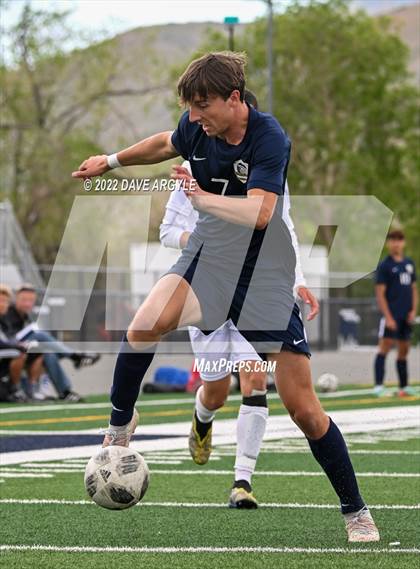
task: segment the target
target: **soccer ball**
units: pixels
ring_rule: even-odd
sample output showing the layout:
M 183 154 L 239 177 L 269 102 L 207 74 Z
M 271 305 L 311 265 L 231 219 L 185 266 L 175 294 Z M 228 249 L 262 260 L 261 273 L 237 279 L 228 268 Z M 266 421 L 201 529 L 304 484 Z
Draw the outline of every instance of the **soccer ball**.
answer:
M 337 391 L 338 386 L 339 382 L 338 378 L 334 374 L 328 373 L 324 373 L 317 379 L 316 384 L 318 390 L 324 393 Z
M 142 499 L 148 487 L 149 481 L 149 469 L 143 457 L 137 452 L 132 449 L 120 446 L 110 446 L 102 449 L 90 459 L 86 467 L 84 480 L 86 491 L 96 504 L 106 509 L 120 510 L 132 507 Z

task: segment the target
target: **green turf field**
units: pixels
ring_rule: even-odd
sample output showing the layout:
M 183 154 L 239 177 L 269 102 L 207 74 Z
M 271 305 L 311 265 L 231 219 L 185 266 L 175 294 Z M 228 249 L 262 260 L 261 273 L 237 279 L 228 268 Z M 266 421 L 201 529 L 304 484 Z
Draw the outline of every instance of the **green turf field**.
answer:
M 381 542 L 372 544 L 349 546 L 335 495 L 301 438 L 270 440 L 264 444 L 253 486 L 261 507 L 257 511 L 230 511 L 226 505 L 231 484 L 235 450 L 234 443 L 217 446 L 209 463 L 204 468 L 193 464 L 186 449 L 164 450 L 157 449 L 143 453 L 151 470 L 151 484 L 142 504 L 126 511 L 114 512 L 100 509 L 88 499 L 83 486 L 83 474 L 86 457 L 0 465 L 1 559 L 5 568 L 52 569 L 76 566 L 80 569 L 114 566 L 122 569 L 134 567 L 155 568 L 278 568 L 351 568 L 359 566 L 377 568 L 417 568 L 419 547 L 420 444 L 416 427 L 370 432 L 365 432 L 361 424 L 360 432 L 346 435 L 364 498 L 370 505 L 381 534 Z M 92 406 L 105 400 L 96 397 L 85 406 L 70 406 L 64 410 L 14 410 L 9 406 L 1 407 L 0 425 L 3 435 L 45 429 L 64 430 L 90 429 L 103 424 L 109 408 Z M 188 421 L 193 406 L 184 396 L 148 397 L 142 410 L 143 424 L 157 424 Z M 419 403 L 419 398 L 374 400 L 368 393 L 329 399 L 325 407 L 332 410 L 377 408 L 397 406 L 403 415 L 405 408 Z M 240 401 L 234 398 L 221 418 L 234 417 Z M 284 412 L 276 400 L 270 399 L 271 416 L 280 415 Z M 42 419 L 50 419 L 50 423 L 38 423 Z M 73 419 L 63 423 L 58 419 Z

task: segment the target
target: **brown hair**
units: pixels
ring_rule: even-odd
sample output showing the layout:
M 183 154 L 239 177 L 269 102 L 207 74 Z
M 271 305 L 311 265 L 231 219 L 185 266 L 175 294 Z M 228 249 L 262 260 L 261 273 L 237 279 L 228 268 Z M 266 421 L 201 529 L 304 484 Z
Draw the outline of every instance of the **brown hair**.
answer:
M 10 298 L 12 297 L 12 292 L 10 288 L 6 285 L 2 284 L 0 284 L 0 295 Z
M 390 231 L 387 236 L 387 240 L 404 240 L 405 238 L 405 236 L 402 230 L 396 229 Z
M 219 95 L 226 101 L 233 91 L 237 89 L 240 93 L 240 100 L 244 101 L 245 77 L 245 70 L 246 58 L 245 54 L 225 51 L 210 53 L 192 61 L 179 79 L 177 88 L 182 104 L 191 103 L 197 94 L 202 98 L 207 99 L 209 95 Z

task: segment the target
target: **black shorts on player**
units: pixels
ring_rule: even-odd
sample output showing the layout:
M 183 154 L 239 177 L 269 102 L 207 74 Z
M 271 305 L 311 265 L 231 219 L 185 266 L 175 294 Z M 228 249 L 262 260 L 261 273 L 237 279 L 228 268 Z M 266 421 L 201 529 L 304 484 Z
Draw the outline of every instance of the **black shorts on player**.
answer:
M 385 319 L 381 318 L 379 333 L 379 338 L 387 338 L 395 340 L 404 341 L 409 341 L 411 337 L 412 333 L 412 325 L 404 319 L 395 319 L 397 325 L 397 329 L 393 330 L 385 326 Z

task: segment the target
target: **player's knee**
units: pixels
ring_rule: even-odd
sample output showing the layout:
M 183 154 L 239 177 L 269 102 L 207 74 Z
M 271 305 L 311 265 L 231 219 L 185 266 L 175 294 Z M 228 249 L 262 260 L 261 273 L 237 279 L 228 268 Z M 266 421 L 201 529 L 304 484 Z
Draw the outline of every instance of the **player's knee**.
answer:
M 407 359 L 408 351 L 408 347 L 406 346 L 400 346 L 398 349 L 398 351 L 397 356 L 398 360 L 405 360 Z
M 134 349 L 140 349 L 142 343 L 147 343 L 159 341 L 159 337 L 154 334 L 151 330 L 143 330 L 133 329 L 129 327 L 126 334 L 129 345 Z
M 227 397 L 225 393 L 211 392 L 205 392 L 201 394 L 201 400 L 204 406 L 209 410 L 214 411 L 222 407 L 223 407 Z
M 213 395 L 208 397 L 207 396 L 205 406 L 210 410 L 214 411 L 224 406 L 225 400 L 224 396 L 217 395 Z
M 388 341 L 388 339 L 383 339 L 379 344 L 379 354 L 385 357 L 391 350 L 392 349 L 394 344 L 392 341 Z
M 325 418 L 326 417 L 322 410 L 315 409 L 311 406 L 303 405 L 288 412 L 295 423 L 303 432 L 307 437 L 315 439 L 322 435 L 324 430 Z
M 161 336 L 173 329 L 169 320 L 169 319 L 161 316 L 157 319 L 152 319 L 146 315 L 138 317 L 138 314 L 136 318 L 129 326 L 127 333 L 127 340 L 134 349 L 136 344 L 143 342 L 156 342 L 160 340 Z

